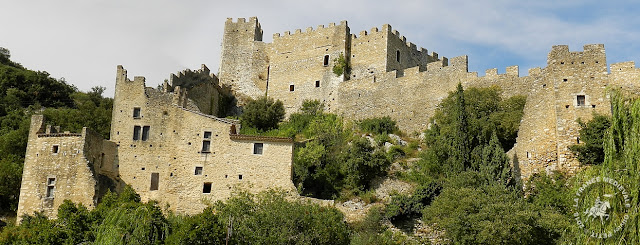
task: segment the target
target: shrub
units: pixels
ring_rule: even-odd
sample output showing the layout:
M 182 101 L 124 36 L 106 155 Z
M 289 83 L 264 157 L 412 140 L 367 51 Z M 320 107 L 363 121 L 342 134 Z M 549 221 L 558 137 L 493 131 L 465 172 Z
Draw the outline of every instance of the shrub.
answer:
M 264 131 L 271 129 L 277 128 L 279 122 L 283 120 L 285 115 L 285 112 L 283 104 L 280 100 L 275 101 L 271 98 L 265 97 L 260 98 L 256 100 L 252 100 L 244 107 L 243 114 L 241 118 L 241 121 L 245 126 L 257 128 L 258 129 Z
M 375 134 L 387 134 L 396 132 L 398 129 L 395 121 L 388 116 L 377 118 L 373 118 L 361 120 L 359 123 L 360 129 L 365 132 Z

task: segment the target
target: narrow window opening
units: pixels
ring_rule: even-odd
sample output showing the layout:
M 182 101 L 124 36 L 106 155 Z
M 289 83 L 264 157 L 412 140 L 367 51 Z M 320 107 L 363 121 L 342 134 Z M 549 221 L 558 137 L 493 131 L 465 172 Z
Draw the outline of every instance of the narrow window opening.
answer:
M 396 61 L 399 62 L 400 62 L 400 52 L 398 49 L 396 52 Z
M 159 182 L 159 173 L 151 173 L 151 180 L 150 191 L 153 191 L 158 190 Z
M 210 151 L 210 141 L 208 140 L 203 140 L 203 143 L 201 152 L 204 153 L 209 153 Z
M 526 152 L 527 158 L 531 158 L 531 153 L 530 152 Z
M 140 138 L 141 127 L 139 126 L 134 126 L 133 140 L 139 140 Z
M 294 91 L 295 87 L 294 89 L 294 85 L 290 85 L 289 87 L 289 91 Z
M 320 87 L 320 81 L 318 80 L 319 81 L 315 81 L 315 87 Z
M 59 151 L 59 146 L 57 145 L 53 145 L 52 149 L 52 153 L 58 153 Z
M 209 182 L 205 182 L 203 186 L 203 193 L 207 194 L 211 193 L 212 185 L 213 184 Z
M 580 144 L 580 137 L 576 137 L 576 144 Z
M 243 178 L 242 174 L 241 176 L 240 174 L 238 177 L 239 180 L 242 180 Z
M 140 111 L 141 113 L 141 108 L 137 107 L 136 106 L 133 110 L 133 118 L 137 119 L 141 118 Z
M 580 106 L 584 106 L 585 104 L 585 95 L 578 95 L 577 98 L 577 105 Z
M 253 154 L 260 155 L 264 154 L 263 153 L 263 143 L 254 143 L 254 145 Z
M 328 66 L 329 62 L 329 55 L 325 55 L 324 58 L 323 64 L 324 66 Z
M 47 184 L 46 197 L 49 198 L 54 198 L 55 186 L 56 179 L 54 178 L 48 178 L 47 180 Z
M 147 141 L 149 137 L 149 134 L 150 126 L 144 126 L 143 128 L 142 137 L 142 141 Z
M 194 175 L 202 175 L 203 173 L 203 167 L 195 167 L 195 171 Z

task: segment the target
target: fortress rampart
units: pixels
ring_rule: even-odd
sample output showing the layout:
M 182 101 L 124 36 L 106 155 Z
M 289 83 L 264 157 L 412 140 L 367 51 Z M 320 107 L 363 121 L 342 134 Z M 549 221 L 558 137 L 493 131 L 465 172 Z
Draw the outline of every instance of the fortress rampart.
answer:
M 128 80 L 126 69 L 119 65 L 117 69 L 110 141 L 103 140 L 86 128 L 78 134 L 60 132 L 54 127 L 45 127 L 44 118 L 36 116 L 32 119 L 18 214 L 42 211 L 51 216 L 65 197 L 92 207 L 106 189 L 119 188 L 122 183 L 131 184 L 144 200 L 156 200 L 170 205 L 171 209 L 185 213 L 196 213 L 203 209 L 206 201 L 224 200 L 235 190 L 246 188 L 254 192 L 271 188 L 295 189 L 292 182 L 293 140 L 286 138 L 259 137 L 236 134 L 241 126 L 238 121 L 214 116 L 221 113 L 221 98 L 234 96 L 240 106 L 250 99 L 266 95 L 284 102 L 287 114 L 295 112 L 305 100 L 320 100 L 328 110 L 350 120 L 387 116 L 396 120 L 401 130 L 409 133 L 425 131 L 439 103 L 461 83 L 465 88 L 499 86 L 504 97 L 522 95 L 527 97 L 516 144 L 507 154 L 517 159 L 521 177 L 525 179 L 538 172 L 556 170 L 574 174 L 581 166 L 567 147 L 580 143 L 578 119 L 590 120 L 594 113 L 610 114 L 609 88 L 619 88 L 632 93 L 639 93 L 640 70 L 632 61 L 612 64 L 608 72 L 604 44 L 585 45 L 581 51 L 570 51 L 567 45 L 554 45 L 548 55 L 546 67 L 529 69 L 526 75 L 522 77 L 518 66 L 508 66 L 501 75 L 496 68 L 486 70 L 484 77 L 468 70 L 469 59 L 466 55 L 448 58 L 418 47 L 388 25 L 352 34 L 346 21 L 273 35 L 273 43 L 262 42 L 263 32 L 256 16 L 248 19 L 226 20 L 223 38 L 220 69 L 216 77 L 204 64 L 198 71 L 186 70 L 173 75 L 163 85 L 162 90 L 146 87 L 144 76 Z M 349 69 L 341 75 L 335 74 L 333 69 L 341 55 Z

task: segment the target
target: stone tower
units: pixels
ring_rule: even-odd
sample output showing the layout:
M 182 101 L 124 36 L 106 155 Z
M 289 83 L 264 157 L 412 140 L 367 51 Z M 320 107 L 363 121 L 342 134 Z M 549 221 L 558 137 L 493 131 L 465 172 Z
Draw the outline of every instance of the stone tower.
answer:
M 222 46 L 222 50 L 219 74 L 219 78 L 223 84 L 230 85 L 242 102 L 246 96 L 254 98 L 265 95 L 267 88 L 269 68 L 269 63 L 265 48 L 265 44 L 262 40 L 263 32 L 256 17 L 251 17 L 247 22 L 245 18 L 239 18 L 236 23 L 229 17 L 225 24 Z

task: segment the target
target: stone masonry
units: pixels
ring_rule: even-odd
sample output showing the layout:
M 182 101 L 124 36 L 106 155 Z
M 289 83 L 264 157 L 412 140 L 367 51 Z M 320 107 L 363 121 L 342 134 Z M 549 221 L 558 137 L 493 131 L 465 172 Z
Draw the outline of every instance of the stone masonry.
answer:
M 66 199 L 81 203 L 90 208 L 94 207 L 107 190 L 119 191 L 124 184 L 132 185 L 143 201 L 155 200 L 180 213 L 194 214 L 203 210 L 207 204 L 230 197 L 233 192 L 244 190 L 255 192 L 276 188 L 291 192 L 295 190 L 292 181 L 293 140 L 289 138 L 246 136 L 237 133 L 241 126 L 238 121 L 216 117 L 202 112 L 199 105 L 212 114 L 218 111 L 218 99 L 227 91 L 217 84 L 217 78 L 209 73 L 204 65 L 200 71 L 184 71 L 163 85 L 162 91 L 145 86 L 145 77 L 127 78 L 127 71 L 119 65 L 117 71 L 110 141 L 85 128 L 81 134 L 62 132 L 57 127 L 45 126 L 43 116 L 34 116 L 32 120 L 22 182 L 18 211 L 18 216 L 41 211 L 49 217 L 55 217 L 59 205 Z M 192 99 L 187 92 L 191 90 L 199 96 Z
M 604 44 L 585 45 L 583 51 L 574 52 L 564 45 L 554 46 L 549 54 L 546 67 L 529 69 L 527 76 L 520 76 L 518 66 L 506 67 L 506 74 L 498 74 L 496 68 L 487 70 L 485 76 L 479 77 L 477 72 L 468 72 L 468 56 L 447 58 L 417 47 L 389 25 L 361 32 L 357 35 L 351 33 L 346 21 L 297 30 L 274 34 L 272 43 L 263 43 L 261 26 L 256 17 L 251 17 L 248 21 L 242 17 L 235 21 L 230 18 L 226 20 L 220 71 L 220 83 L 230 86 L 239 100 L 266 95 L 283 101 L 288 114 L 296 111 L 304 100 L 318 100 L 324 103 L 327 110 L 338 114 L 350 120 L 384 116 L 392 117 L 404 132 L 420 132 L 428 127 L 429 119 L 434 113 L 437 106 L 460 83 L 465 87 L 480 87 L 497 86 L 501 88 L 505 97 L 516 95 L 527 95 L 527 101 L 516 145 L 509 153 L 512 157 L 517 156 L 522 177 L 526 179 L 532 174 L 541 171 L 558 170 L 573 173 L 580 167 L 575 157 L 568 149 L 569 145 L 580 144 L 577 119 L 589 120 L 593 113 L 610 114 L 610 105 L 606 87 L 619 87 L 629 91 L 637 91 L 640 72 L 631 61 L 613 65 L 608 73 Z M 347 74 L 337 76 L 331 72 L 336 59 L 342 53 L 351 68 Z
M 581 166 L 567 147 L 580 143 L 577 119 L 589 120 L 594 113 L 610 114 L 610 104 L 607 89 L 612 87 L 634 92 L 639 91 L 640 71 L 633 62 L 613 63 L 608 72 L 604 44 L 586 44 L 581 52 L 570 51 L 566 45 L 553 46 L 548 56 L 546 67 L 529 69 L 528 75 L 521 77 L 518 66 L 506 67 L 506 74 L 498 74 L 496 69 L 487 70 L 484 77 L 468 70 L 468 56 L 447 58 L 417 47 L 389 25 L 361 32 L 357 35 L 351 33 L 346 21 L 273 35 L 273 43 L 262 42 L 263 32 L 257 17 L 225 21 L 219 76 L 212 75 L 206 65 L 195 71 L 187 70 L 171 76 L 163 85 L 161 90 L 146 87 L 144 77 L 127 78 L 127 71 L 118 65 L 110 140 L 103 140 L 86 128 L 80 134 L 60 133 L 58 129 L 44 126 L 44 118 L 36 115 L 32 120 L 24 171 L 18 215 L 40 211 L 52 217 L 58 205 L 67 198 L 93 208 L 107 188 L 115 190 L 128 183 L 146 200 L 156 200 L 183 214 L 200 212 L 208 202 L 227 199 L 232 192 L 242 189 L 254 191 L 277 188 L 293 191 L 292 164 L 293 140 L 286 138 L 245 136 L 236 134 L 241 126 L 237 120 L 220 118 L 212 115 L 224 116 L 229 110 L 224 102 L 233 99 L 240 107 L 250 99 L 266 95 L 284 102 L 287 114 L 295 112 L 305 100 L 320 100 L 328 110 L 350 120 L 387 116 L 393 117 L 404 132 L 420 132 L 429 127 L 429 120 L 439 103 L 460 83 L 466 88 L 497 86 L 501 88 L 504 96 L 526 95 L 527 99 L 516 145 L 507 154 L 517 158 L 522 179 L 526 179 L 536 172 L 558 170 L 573 174 Z M 350 68 L 344 75 L 338 76 L 331 70 L 341 54 Z

